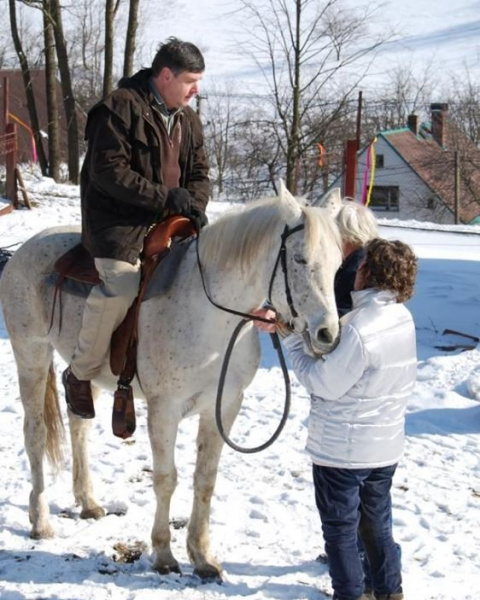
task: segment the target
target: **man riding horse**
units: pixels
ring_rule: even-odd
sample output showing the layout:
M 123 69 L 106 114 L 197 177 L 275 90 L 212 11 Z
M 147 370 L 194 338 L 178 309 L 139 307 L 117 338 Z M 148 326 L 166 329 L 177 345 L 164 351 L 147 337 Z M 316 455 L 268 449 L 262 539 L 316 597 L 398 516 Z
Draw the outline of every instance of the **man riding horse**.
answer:
M 87 299 L 80 332 L 70 364 L 63 375 L 67 404 L 72 413 L 83 418 L 93 418 L 95 414 L 90 382 L 98 376 L 108 353 L 112 333 L 124 318 L 138 291 L 140 279 L 140 257 L 145 235 L 151 225 L 169 215 L 178 214 L 190 217 L 198 231 L 207 222 L 205 211 L 210 192 L 207 158 L 204 149 L 202 126 L 198 115 L 187 105 L 197 93 L 205 67 L 203 56 L 197 47 L 191 43 L 171 38 L 161 45 L 149 69 L 142 69 L 133 76 L 120 81 L 119 88 L 95 105 L 89 112 L 86 130 L 88 148 L 81 174 L 82 242 L 94 259 L 101 283 L 93 287 Z

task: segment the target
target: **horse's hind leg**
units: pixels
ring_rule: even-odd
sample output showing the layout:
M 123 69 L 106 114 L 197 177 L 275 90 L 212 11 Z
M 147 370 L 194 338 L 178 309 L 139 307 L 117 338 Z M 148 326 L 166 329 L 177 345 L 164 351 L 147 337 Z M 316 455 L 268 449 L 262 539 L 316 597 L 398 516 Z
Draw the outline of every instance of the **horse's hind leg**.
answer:
M 68 410 L 72 451 L 72 463 L 73 491 L 76 502 L 81 506 L 81 512 L 80 516 L 85 519 L 90 518 L 98 519 L 105 516 L 105 511 L 96 501 L 93 495 L 93 489 L 90 477 L 88 455 L 88 435 L 91 424 L 90 420 L 83 419 L 74 415 Z M 92 388 L 92 393 L 95 398 L 98 393 L 98 389 Z
M 28 355 L 19 351 L 19 347 L 13 343 L 18 371 L 18 376 L 21 399 L 24 409 L 24 438 L 26 452 L 30 463 L 32 483 L 29 504 L 29 516 L 32 527 L 30 536 L 36 539 L 53 537 L 54 533 L 49 521 L 49 509 L 45 494 L 44 460 L 47 444 L 47 429 L 45 407 L 46 394 L 48 390 L 49 369 L 53 352 L 49 344 L 29 341 Z M 54 376 L 52 370 L 49 376 Z
M 200 417 L 197 441 L 197 458 L 194 479 L 194 501 L 188 529 L 187 548 L 190 559 L 194 566 L 194 572 L 203 579 L 220 578 L 222 570 L 220 565 L 210 553 L 209 521 L 212 495 L 214 491 L 219 461 L 224 443 L 218 431 L 214 415 L 209 413 L 202 413 Z M 241 403 L 242 396 L 240 396 L 235 404 L 230 406 L 229 411 L 223 410 L 222 422 L 225 432 L 229 431 L 238 413 Z

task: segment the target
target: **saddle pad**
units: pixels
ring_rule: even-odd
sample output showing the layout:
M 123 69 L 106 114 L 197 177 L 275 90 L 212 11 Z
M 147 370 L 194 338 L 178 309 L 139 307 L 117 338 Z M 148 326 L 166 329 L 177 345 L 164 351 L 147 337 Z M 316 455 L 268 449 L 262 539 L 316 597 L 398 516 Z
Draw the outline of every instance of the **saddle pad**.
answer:
M 183 241 L 174 241 L 169 252 L 156 268 L 143 299 L 144 300 L 163 294 L 170 288 L 175 278 L 180 263 L 187 251 L 194 238 L 190 238 Z M 70 294 L 79 297 L 86 298 L 89 294 L 93 285 L 69 279 L 65 279 L 62 286 L 62 293 Z M 46 279 L 46 284 L 55 286 L 59 275 L 55 273 L 51 273 Z
M 145 300 L 164 294 L 169 290 L 175 279 L 179 266 L 195 237 L 193 237 L 180 241 L 175 241 L 172 245 L 169 253 L 158 265 L 155 270 L 143 298 Z

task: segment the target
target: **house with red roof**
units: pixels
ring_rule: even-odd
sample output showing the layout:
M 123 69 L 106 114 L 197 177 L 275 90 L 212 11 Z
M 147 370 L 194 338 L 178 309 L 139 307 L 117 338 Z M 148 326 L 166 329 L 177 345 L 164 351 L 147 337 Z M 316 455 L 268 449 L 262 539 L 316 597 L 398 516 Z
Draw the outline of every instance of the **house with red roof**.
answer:
M 372 183 L 369 206 L 380 218 L 427 221 L 444 224 L 480 222 L 480 150 L 455 124 L 448 116 L 448 104 L 436 103 L 430 105 L 430 122 L 421 122 L 416 114 L 409 115 L 406 127 L 378 133 L 374 145 L 374 153 L 369 145 L 358 153 L 356 188 L 356 199 L 361 202 Z

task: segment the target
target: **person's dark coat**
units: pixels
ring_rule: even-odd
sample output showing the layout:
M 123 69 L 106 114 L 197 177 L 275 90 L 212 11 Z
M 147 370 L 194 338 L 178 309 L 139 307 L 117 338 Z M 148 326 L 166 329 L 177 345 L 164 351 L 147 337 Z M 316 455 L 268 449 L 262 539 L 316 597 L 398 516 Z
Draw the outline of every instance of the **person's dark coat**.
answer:
M 352 310 L 352 300 L 351 293 L 354 289 L 354 282 L 358 268 L 365 256 L 365 248 L 359 248 L 350 254 L 343 262 L 335 276 L 334 285 L 335 297 L 339 318 Z
M 160 150 L 162 119 L 157 110 L 149 84 L 152 69 L 144 69 L 130 78 L 121 81 L 120 87 L 93 107 L 89 112 L 86 129 L 88 148 L 81 174 L 82 230 L 82 243 L 94 257 L 124 260 L 134 264 L 140 255 L 145 234 L 150 226 L 162 218 L 169 188 L 162 182 Z M 210 192 L 208 173 L 209 166 L 204 147 L 202 126 L 199 116 L 189 107 L 185 107 L 174 117 L 182 123 L 179 159 L 181 175 L 179 185 L 190 193 L 194 210 L 204 215 Z

